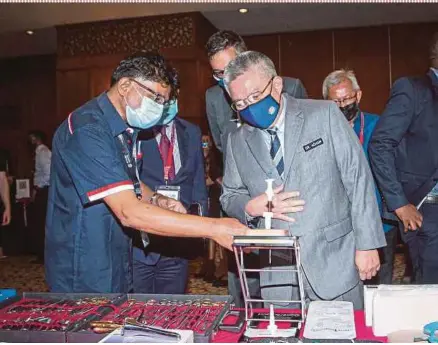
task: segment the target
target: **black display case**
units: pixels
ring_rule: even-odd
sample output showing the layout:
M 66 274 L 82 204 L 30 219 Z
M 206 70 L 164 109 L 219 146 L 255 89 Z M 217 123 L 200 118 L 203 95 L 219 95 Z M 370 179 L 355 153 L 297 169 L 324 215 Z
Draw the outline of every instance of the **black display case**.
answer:
M 65 329 L 61 330 L 7 329 L 0 329 L 0 342 L 17 343 L 97 343 L 107 335 L 94 333 L 91 327 L 92 322 L 108 319 L 125 303 L 132 300 L 140 302 L 146 302 L 152 300 L 159 301 L 184 302 L 193 303 L 197 301 L 209 301 L 217 306 L 214 314 L 204 332 L 194 332 L 195 343 L 204 343 L 211 342 L 221 320 L 230 309 L 232 301 L 232 296 L 204 295 L 159 295 L 137 294 L 88 294 L 84 293 L 80 294 L 42 293 L 23 293 L 8 299 L 0 303 L 0 327 L 3 321 L 1 315 L 17 307 L 26 308 L 25 301 L 38 300 L 47 301 L 47 305 L 53 309 L 56 308 L 56 303 L 62 301 L 80 301 L 92 299 L 105 299 L 106 303 L 97 305 L 93 311 L 70 324 L 66 325 Z M 44 309 L 47 307 L 42 307 L 39 316 L 44 317 Z M 21 312 L 16 312 L 17 318 L 20 318 Z M 11 318 L 10 312 L 8 317 Z
M 158 302 L 163 300 L 170 301 L 180 301 L 185 302 L 185 301 L 208 300 L 214 303 L 217 302 L 223 303 L 221 309 L 204 333 L 194 333 L 194 339 L 195 343 L 206 343 L 211 342 L 214 335 L 218 328 L 219 323 L 230 309 L 233 300 L 231 296 L 227 295 L 226 296 L 212 295 L 163 295 L 135 294 L 128 294 L 126 300 L 134 300 L 142 302 L 146 302 L 150 300 L 155 300 Z M 84 329 L 80 331 L 67 333 L 67 342 L 74 343 L 94 343 L 99 341 L 104 338 L 107 334 L 96 334 L 88 327 L 84 327 Z M 104 315 L 108 318 L 111 318 L 111 313 Z

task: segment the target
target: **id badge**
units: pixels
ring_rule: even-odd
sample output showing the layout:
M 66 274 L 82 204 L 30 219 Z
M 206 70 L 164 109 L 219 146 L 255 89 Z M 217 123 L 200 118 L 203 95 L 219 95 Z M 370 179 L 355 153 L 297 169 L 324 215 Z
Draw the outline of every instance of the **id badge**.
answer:
M 156 192 L 167 197 L 180 201 L 180 186 L 171 186 L 163 185 L 158 187 L 157 186 Z

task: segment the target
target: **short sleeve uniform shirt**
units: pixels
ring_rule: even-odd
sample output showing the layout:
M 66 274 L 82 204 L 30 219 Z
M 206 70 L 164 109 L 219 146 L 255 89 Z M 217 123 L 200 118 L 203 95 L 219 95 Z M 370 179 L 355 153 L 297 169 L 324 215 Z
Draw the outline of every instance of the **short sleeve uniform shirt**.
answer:
M 130 237 L 110 209 L 103 201 L 104 197 L 121 191 L 134 189 L 122 151 L 118 136 L 123 135 L 130 148 L 131 152 L 136 143 L 137 132 L 128 127 L 126 122 L 120 117 L 105 92 L 76 110 L 60 125 L 54 136 L 52 148 L 52 160 L 46 231 L 46 277 L 50 290 L 54 292 L 126 293 L 132 289 L 131 244 Z

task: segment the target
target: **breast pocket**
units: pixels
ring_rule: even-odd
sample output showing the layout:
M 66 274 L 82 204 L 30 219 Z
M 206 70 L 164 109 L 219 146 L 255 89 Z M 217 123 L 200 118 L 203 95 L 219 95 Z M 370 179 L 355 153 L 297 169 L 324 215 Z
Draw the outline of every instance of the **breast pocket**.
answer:
M 326 242 L 332 242 L 337 240 L 345 236 L 351 232 L 353 230 L 350 217 L 348 217 L 338 222 L 327 227 L 323 228 L 323 232 L 326 240 L 328 241 Z

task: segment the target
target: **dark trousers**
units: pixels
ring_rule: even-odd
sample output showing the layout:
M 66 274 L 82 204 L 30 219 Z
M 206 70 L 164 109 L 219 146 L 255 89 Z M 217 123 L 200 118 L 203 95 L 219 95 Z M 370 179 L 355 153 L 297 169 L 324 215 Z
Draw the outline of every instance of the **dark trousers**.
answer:
M 134 293 L 151 294 L 184 294 L 185 292 L 188 279 L 188 259 L 161 256 L 154 265 L 150 265 L 142 261 L 136 260 L 134 257 L 133 264 L 133 275 Z
M 393 271 L 394 265 L 394 259 L 395 251 L 397 240 L 397 226 L 392 228 L 392 229 L 385 233 L 386 243 L 387 241 L 387 246 L 379 249 L 379 254 L 381 262 L 381 266 L 377 278 L 378 284 L 392 284 Z
M 35 200 L 31 208 L 31 222 L 29 225 L 32 230 L 33 236 L 32 235 L 33 241 L 33 252 L 40 260 L 44 260 L 45 233 L 46 215 L 47 210 L 48 194 L 48 186 L 43 188 L 39 188 L 36 194 Z
M 408 246 L 413 266 L 414 279 L 414 283 L 419 284 L 438 284 L 438 204 L 425 204 L 419 209 L 423 216 L 423 222 L 422 226 L 419 230 L 406 233 L 403 232 L 403 226 L 400 227 L 403 239 Z

